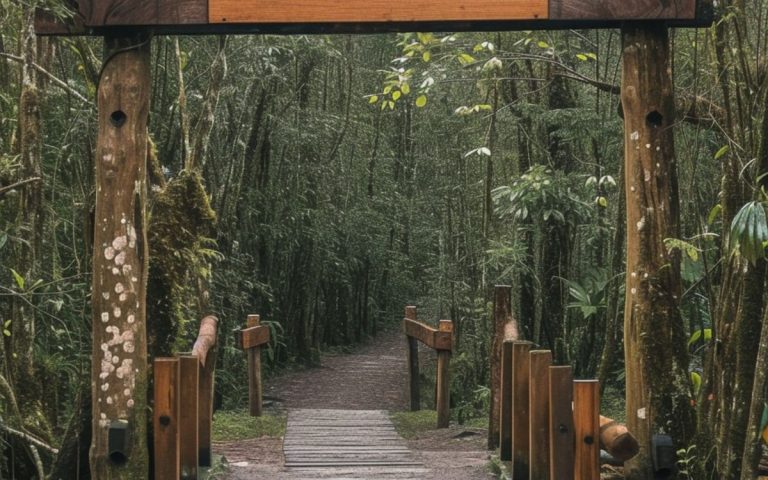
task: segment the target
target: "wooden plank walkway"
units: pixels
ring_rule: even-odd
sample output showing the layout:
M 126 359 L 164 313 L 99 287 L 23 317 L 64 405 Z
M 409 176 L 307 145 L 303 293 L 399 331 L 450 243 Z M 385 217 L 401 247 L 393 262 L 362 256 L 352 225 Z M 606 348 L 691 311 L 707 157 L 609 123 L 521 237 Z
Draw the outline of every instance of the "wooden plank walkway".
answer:
M 386 412 L 381 410 L 343 410 L 293 409 L 288 411 L 288 421 L 284 442 L 285 468 L 294 478 L 321 479 L 335 478 L 342 479 L 423 479 L 428 471 L 415 457 L 395 430 Z

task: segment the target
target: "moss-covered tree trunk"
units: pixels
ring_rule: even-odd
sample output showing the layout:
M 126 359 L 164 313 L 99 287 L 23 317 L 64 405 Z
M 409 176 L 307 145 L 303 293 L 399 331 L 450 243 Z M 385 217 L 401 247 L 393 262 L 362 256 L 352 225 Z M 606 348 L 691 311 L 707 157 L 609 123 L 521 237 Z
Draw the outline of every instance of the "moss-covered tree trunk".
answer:
M 629 26 L 622 29 L 623 51 L 622 100 L 625 125 L 625 178 L 627 221 L 627 247 L 625 321 L 626 402 L 628 426 L 640 442 L 640 453 L 624 466 L 628 480 L 654 479 L 651 446 L 652 435 L 662 433 L 670 434 L 677 447 L 684 447 L 693 433 L 693 424 L 685 333 L 679 309 L 681 286 L 679 252 L 669 252 L 664 243 L 665 238 L 679 238 L 679 203 L 673 132 L 674 118 L 674 100 L 667 27 L 661 24 Z
M 147 129 L 150 93 L 150 41 L 146 38 L 107 38 L 105 42 L 106 59 L 102 71 L 98 92 L 99 125 L 96 152 L 96 193 L 92 295 L 93 318 L 92 381 L 93 414 L 90 459 L 92 477 L 101 480 L 147 478 L 149 471 L 147 441 L 147 388 L 146 293 L 148 254 L 146 234 L 147 158 Z M 109 449 L 110 429 L 126 432 L 123 450 Z

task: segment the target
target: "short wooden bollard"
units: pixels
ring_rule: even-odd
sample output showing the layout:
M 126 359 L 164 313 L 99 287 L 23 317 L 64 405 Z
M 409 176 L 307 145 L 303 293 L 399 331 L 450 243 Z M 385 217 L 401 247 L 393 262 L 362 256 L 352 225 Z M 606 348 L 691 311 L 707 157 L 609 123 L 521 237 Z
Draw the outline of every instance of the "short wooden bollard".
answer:
M 197 356 L 191 355 L 180 355 L 179 360 L 179 377 L 180 381 L 179 396 L 180 403 L 179 412 L 180 460 L 180 479 L 193 480 L 198 479 L 199 452 L 199 396 L 199 360 Z
M 416 338 L 410 336 L 406 336 L 407 346 L 407 358 L 409 378 L 409 389 L 410 411 L 420 411 L 420 377 L 418 351 L 418 342 Z M 415 306 L 407 306 L 405 309 L 405 318 L 411 320 L 416 321 L 417 317 Z
M 550 408 L 548 425 L 549 429 L 549 461 L 550 473 L 549 478 L 553 480 L 574 480 L 574 435 L 573 412 L 573 381 L 572 366 L 550 366 L 549 371 L 549 402 Z
M 450 416 L 450 378 L 449 367 L 451 355 L 451 350 L 437 350 L 437 396 L 436 400 L 437 420 L 437 428 L 448 428 Z M 453 329 L 453 324 L 451 320 L 440 320 L 439 324 L 438 331 L 452 335 Z
M 573 408 L 575 439 L 575 460 L 574 464 L 575 480 L 598 480 L 600 476 L 599 454 L 600 450 L 599 443 L 600 428 L 599 423 L 599 382 L 595 380 L 574 381 L 574 395 Z
M 262 415 L 263 405 L 262 400 L 263 394 L 263 390 L 261 378 L 261 346 L 269 342 L 270 338 L 270 332 L 268 327 L 260 324 L 260 315 L 248 315 L 247 320 L 247 328 L 240 331 L 238 337 L 238 343 L 240 347 L 247 352 L 248 360 L 249 406 L 250 414 L 257 417 Z
M 156 479 L 180 479 L 179 420 L 179 358 L 156 358 L 154 362 L 154 406 L 153 417 L 154 439 L 154 470 Z
M 531 480 L 547 479 L 549 474 L 549 415 L 550 411 L 549 394 L 549 368 L 552 362 L 552 352 L 547 350 L 535 350 L 530 352 L 529 369 L 529 407 L 530 417 L 529 440 L 530 449 L 529 458 L 529 474 Z
M 500 418 L 502 410 L 501 405 L 502 399 L 501 388 L 502 382 L 501 377 L 503 369 L 502 363 L 503 349 L 504 342 L 508 340 L 517 340 L 517 327 L 512 314 L 511 295 L 511 286 L 505 285 L 496 285 L 494 291 L 493 339 L 490 356 L 491 367 L 490 372 L 489 425 L 487 449 L 492 450 L 500 446 L 500 433 L 501 427 Z
M 513 346 L 512 361 L 512 383 L 513 387 L 512 398 L 512 442 L 513 480 L 529 480 L 529 464 L 530 446 L 529 432 L 530 428 L 529 421 L 529 403 L 530 359 L 529 354 L 532 344 L 528 342 L 515 342 Z
M 513 390 L 512 359 L 514 341 L 504 341 L 502 348 L 501 367 L 501 373 L 499 425 L 499 453 L 501 461 L 511 461 L 512 457 L 512 394 Z

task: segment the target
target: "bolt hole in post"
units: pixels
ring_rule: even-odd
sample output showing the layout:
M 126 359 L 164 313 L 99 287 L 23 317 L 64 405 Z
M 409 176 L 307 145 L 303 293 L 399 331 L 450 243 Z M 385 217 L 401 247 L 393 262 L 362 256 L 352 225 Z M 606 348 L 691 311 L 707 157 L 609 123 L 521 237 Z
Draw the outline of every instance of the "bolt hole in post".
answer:
M 657 128 L 662 126 L 663 120 L 663 116 L 657 111 L 655 110 L 647 114 L 646 119 L 647 123 L 651 126 Z
M 127 115 L 121 110 L 113 111 L 110 117 L 110 123 L 116 128 L 121 128 L 125 124 L 127 119 Z

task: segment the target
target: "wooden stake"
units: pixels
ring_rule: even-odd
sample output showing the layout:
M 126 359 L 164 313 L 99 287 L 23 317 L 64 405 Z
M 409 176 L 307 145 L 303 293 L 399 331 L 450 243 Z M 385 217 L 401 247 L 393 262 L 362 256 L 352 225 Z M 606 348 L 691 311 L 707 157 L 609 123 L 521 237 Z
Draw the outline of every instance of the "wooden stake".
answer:
M 504 341 L 502 349 L 501 370 L 500 378 L 501 382 L 500 391 L 500 399 L 499 432 L 500 436 L 499 445 L 500 458 L 503 462 L 512 460 L 512 410 L 513 380 L 512 369 L 513 341 Z
M 217 355 L 216 347 L 218 318 L 211 316 L 207 316 L 201 322 L 198 338 L 193 348 L 193 354 L 197 356 L 200 362 L 199 385 L 199 466 L 211 467 L 211 441 L 213 410 L 214 377 Z
M 107 59 L 103 67 L 98 88 L 98 135 L 95 156 L 96 175 L 95 188 L 96 193 L 92 287 L 93 334 L 92 369 L 93 426 L 90 460 L 92 478 L 115 480 L 145 478 L 149 470 L 147 442 L 147 409 L 146 290 L 148 259 L 146 236 L 146 194 L 147 127 L 150 93 L 150 39 L 143 34 L 132 38 L 106 38 L 104 51 Z M 110 429 L 113 447 L 121 449 L 110 452 Z
M 251 416 L 260 417 L 263 412 L 263 389 L 261 379 L 261 347 L 258 346 L 247 349 L 248 361 L 249 389 L 249 403 Z M 247 320 L 247 327 L 252 328 L 260 325 L 260 315 L 248 315 Z
M 410 410 L 415 411 L 420 410 L 420 379 L 418 351 L 418 342 L 416 338 L 406 336 L 407 344 L 407 358 L 409 381 L 409 388 Z M 405 309 L 405 318 L 413 321 L 417 321 L 417 312 L 415 306 L 407 306 Z
M 529 434 L 529 354 L 532 344 L 528 342 L 515 342 L 513 346 L 512 361 L 513 388 L 512 401 L 512 433 L 513 463 L 513 480 L 528 480 L 529 474 L 529 455 L 530 451 Z
M 199 361 L 196 356 L 186 355 L 179 357 L 180 399 L 179 419 L 181 478 L 188 480 L 195 480 L 198 476 L 198 454 L 199 438 L 198 424 L 199 406 L 198 402 L 199 382 Z
M 575 446 L 575 463 L 574 467 L 576 480 L 599 480 L 600 476 L 599 453 L 599 430 L 599 382 L 595 380 L 574 381 L 574 416 Z
M 549 411 L 550 407 L 549 400 L 549 368 L 552 362 L 552 351 L 536 350 L 530 352 L 530 381 L 529 392 L 530 426 L 529 438 L 530 445 L 529 468 L 529 476 L 531 480 L 546 480 L 549 475 Z
M 550 470 L 550 480 L 574 480 L 574 436 L 573 413 L 573 381 L 572 366 L 551 366 L 549 370 L 549 393 L 550 413 L 548 422 L 550 438 L 549 442 Z
M 179 421 L 179 358 L 156 358 L 154 362 L 154 414 L 153 418 L 154 434 L 154 470 L 156 479 L 180 479 Z
M 437 350 L 437 396 L 436 400 L 437 418 L 437 428 L 448 428 L 450 416 L 450 376 L 449 367 L 451 355 L 451 351 L 445 350 Z M 441 332 L 453 332 L 453 325 L 451 320 L 440 320 L 438 330 Z

